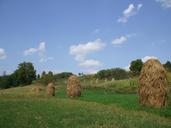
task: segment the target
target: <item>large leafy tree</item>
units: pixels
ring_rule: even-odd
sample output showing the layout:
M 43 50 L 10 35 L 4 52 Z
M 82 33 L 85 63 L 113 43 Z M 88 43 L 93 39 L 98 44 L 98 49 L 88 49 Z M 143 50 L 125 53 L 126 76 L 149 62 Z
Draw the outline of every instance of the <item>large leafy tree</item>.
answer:
M 33 64 L 29 62 L 22 62 L 24 63 L 20 63 L 18 66 L 18 69 L 14 72 L 13 76 L 17 79 L 16 80 L 17 83 L 15 84 L 24 85 L 28 85 L 32 83 L 32 81 L 36 79 L 36 70 L 34 68 Z
M 171 62 L 169 61 L 167 61 L 164 65 L 165 69 L 170 72 L 171 72 Z
M 130 65 L 130 70 L 133 75 L 139 75 L 143 65 L 143 63 L 141 59 L 137 59 L 137 60 L 132 61 Z

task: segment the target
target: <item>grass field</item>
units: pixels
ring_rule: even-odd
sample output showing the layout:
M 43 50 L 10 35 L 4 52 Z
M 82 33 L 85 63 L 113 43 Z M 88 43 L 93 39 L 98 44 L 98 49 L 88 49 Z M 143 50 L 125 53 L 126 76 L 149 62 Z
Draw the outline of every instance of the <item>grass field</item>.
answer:
M 136 94 L 137 86 L 137 79 L 132 80 L 116 81 L 112 82 L 102 83 L 95 84 L 83 83 L 82 93 L 81 97 L 72 99 L 67 97 L 65 90 L 66 86 L 64 82 L 60 82 L 56 83 L 56 96 L 54 97 L 48 98 L 44 96 L 45 87 L 42 86 L 43 90 L 40 94 L 36 95 L 31 92 L 32 85 L 24 87 L 20 87 L 3 90 L 0 90 L 0 128 L 57 128 L 55 127 L 64 128 L 69 128 L 67 127 L 76 128 L 82 127 L 85 128 L 144 128 L 171 128 L 171 93 L 169 96 L 169 104 L 167 107 L 160 109 L 149 108 L 138 105 L 138 95 Z

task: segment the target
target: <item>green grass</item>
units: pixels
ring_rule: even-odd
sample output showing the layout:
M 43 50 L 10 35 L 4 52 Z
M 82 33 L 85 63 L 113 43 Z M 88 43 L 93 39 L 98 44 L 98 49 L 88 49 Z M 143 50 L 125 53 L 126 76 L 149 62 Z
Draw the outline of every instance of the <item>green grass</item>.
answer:
M 98 127 L 107 128 L 167 128 L 171 128 L 171 95 L 169 95 L 169 106 L 159 109 L 150 108 L 141 106 L 138 103 L 138 97 L 135 90 L 138 86 L 137 79 L 132 80 L 127 80 L 111 82 L 95 84 L 91 85 L 87 83 L 87 88 L 85 83 L 83 88 L 81 97 L 77 98 L 68 98 L 66 95 L 66 87 L 63 82 L 58 82 L 56 88 L 56 96 L 54 97 L 48 98 L 44 96 L 45 88 L 46 87 L 42 86 L 43 90 L 40 94 L 36 95 L 33 93 L 31 91 L 32 86 L 20 87 L 3 90 L 0 90 L 0 128 L 26 128 L 53 128 L 57 127 L 66 128 L 100 128 Z M 125 90 L 123 91 L 117 91 L 119 90 Z
M 50 98 L 52 99 L 18 99 L 2 100 L 0 108 L 1 112 L 0 119 L 0 127 L 7 128 L 16 128 L 20 127 L 25 128 L 23 127 L 34 128 L 45 128 L 49 127 L 51 128 L 58 127 L 62 127 L 66 128 L 71 127 L 75 128 L 84 127 L 89 127 L 96 128 L 102 127 L 111 128 L 115 127 L 128 128 L 132 128 L 137 127 L 142 128 L 146 127 L 151 128 L 149 127 L 160 128 L 164 127 L 166 128 L 171 126 L 170 120 L 165 118 L 154 115 L 149 114 L 145 112 L 128 111 L 118 107 L 114 105 L 109 105 L 109 106 L 92 102 L 85 102 L 76 100 L 66 99 Z
M 91 102 L 95 102 L 107 105 L 114 104 L 125 109 L 129 110 L 144 111 L 156 114 L 162 116 L 171 118 L 171 93 L 169 96 L 169 105 L 166 107 L 164 107 L 161 109 L 146 107 L 142 107 L 144 106 L 139 105 L 138 100 L 138 95 L 136 94 L 130 94 L 116 93 L 110 90 L 106 90 L 99 88 L 101 89 L 95 88 L 97 89 L 93 88 L 94 89 L 83 89 L 82 94 L 82 96 L 74 99 L 79 100 Z M 65 98 L 66 100 L 67 96 L 64 88 L 60 89 L 56 94 L 56 96 L 59 98 Z

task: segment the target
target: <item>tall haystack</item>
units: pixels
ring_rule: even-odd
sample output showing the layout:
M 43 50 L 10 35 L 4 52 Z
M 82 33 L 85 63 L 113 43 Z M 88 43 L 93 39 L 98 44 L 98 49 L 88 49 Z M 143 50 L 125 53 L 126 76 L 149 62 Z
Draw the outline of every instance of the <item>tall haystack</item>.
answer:
M 70 97 L 76 97 L 81 96 L 81 88 L 80 81 L 78 77 L 74 75 L 73 75 L 69 77 L 67 87 L 67 95 Z
M 46 96 L 55 96 L 55 87 L 53 83 L 49 83 L 46 89 Z
M 155 107 L 159 108 L 163 106 L 166 106 L 168 102 L 168 83 L 165 69 L 159 61 L 155 59 L 150 59 L 143 65 L 139 79 L 139 84 L 140 84 L 138 92 L 139 94 L 139 100 L 140 104 L 147 106 Z

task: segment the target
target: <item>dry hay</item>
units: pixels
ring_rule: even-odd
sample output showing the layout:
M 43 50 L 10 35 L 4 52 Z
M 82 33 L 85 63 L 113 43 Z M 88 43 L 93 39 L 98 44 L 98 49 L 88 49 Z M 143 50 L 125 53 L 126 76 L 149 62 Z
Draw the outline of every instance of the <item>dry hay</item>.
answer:
M 96 79 L 95 83 L 96 81 L 96 85 L 97 83 L 98 85 L 99 79 Z
M 41 86 L 38 84 L 34 85 L 34 86 L 31 91 L 36 94 L 39 94 L 42 90 Z
M 53 83 L 49 83 L 46 89 L 46 96 L 55 96 L 55 87 Z
M 147 106 L 155 107 L 159 108 L 163 106 L 166 106 L 168 102 L 168 83 L 165 69 L 159 61 L 155 59 L 150 59 L 143 65 L 139 79 L 139 84 L 140 84 L 138 92 L 139 94 L 139 100 L 140 104 Z
M 74 75 L 73 75 L 69 77 L 67 87 L 67 95 L 70 97 L 76 97 L 81 96 L 81 88 L 80 81 L 78 77 Z

